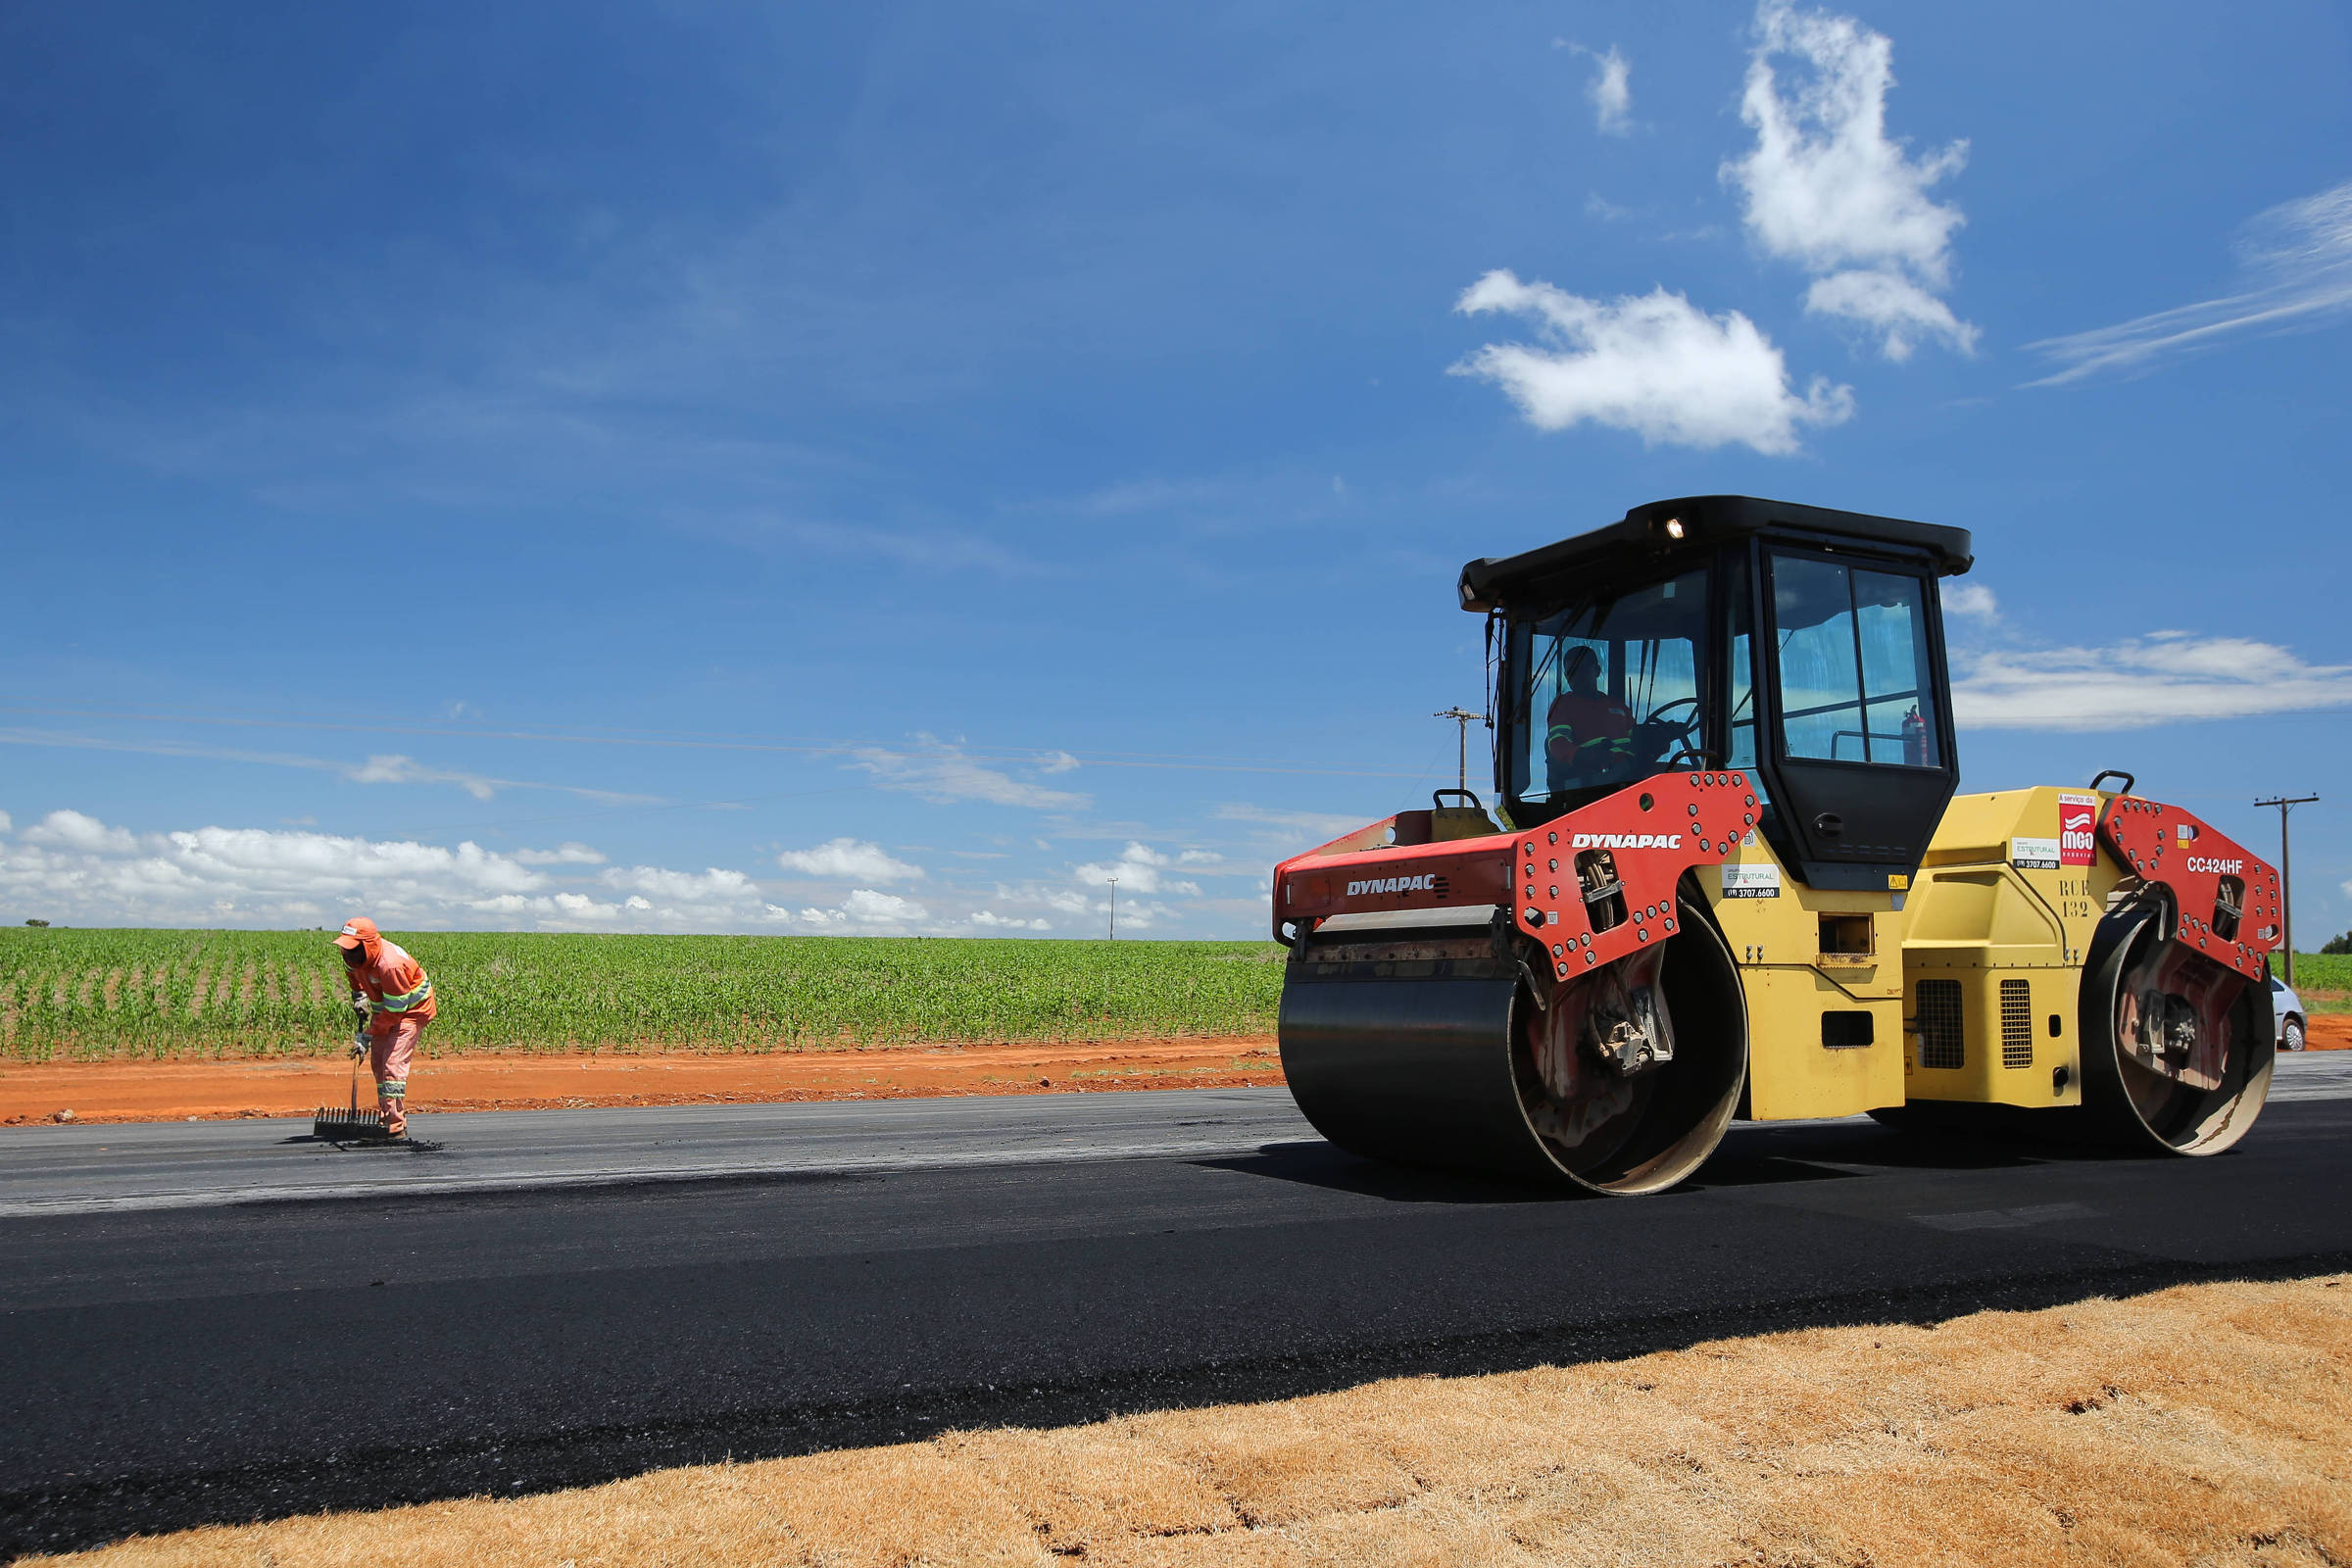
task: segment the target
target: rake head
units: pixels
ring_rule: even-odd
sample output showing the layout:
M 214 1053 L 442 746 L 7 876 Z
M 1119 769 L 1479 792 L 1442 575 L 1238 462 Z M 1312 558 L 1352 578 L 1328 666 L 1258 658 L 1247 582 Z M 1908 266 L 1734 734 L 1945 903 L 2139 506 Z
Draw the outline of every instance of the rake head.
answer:
M 376 1111 L 328 1107 L 320 1106 L 315 1114 L 313 1136 L 320 1141 L 351 1142 L 389 1139 L 381 1114 Z
M 322 1105 L 315 1112 L 313 1137 L 318 1140 L 339 1143 L 389 1142 L 392 1136 L 385 1127 L 381 1113 L 373 1110 L 363 1111 L 359 1108 L 357 1066 L 355 1059 L 352 1073 L 350 1105 L 342 1109 Z

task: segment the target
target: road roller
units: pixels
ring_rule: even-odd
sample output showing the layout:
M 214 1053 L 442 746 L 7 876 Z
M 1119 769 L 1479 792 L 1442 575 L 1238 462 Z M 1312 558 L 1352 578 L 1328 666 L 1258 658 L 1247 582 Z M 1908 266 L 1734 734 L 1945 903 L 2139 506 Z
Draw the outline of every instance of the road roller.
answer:
M 2190 811 L 2138 795 L 2132 775 L 1961 797 L 1938 585 L 1973 564 L 1965 529 L 1746 497 L 1658 501 L 1565 541 L 1461 569 L 1459 606 L 1486 618 L 1493 804 L 1460 787 L 1281 863 L 1272 877 L 1273 935 L 1288 948 L 1278 1034 L 1285 1076 L 1303 1114 L 1335 1145 L 1362 1155 L 1625 1197 L 1668 1190 L 1700 1167 L 1733 1123 L 1871 1114 L 1897 1126 L 2029 1133 L 2118 1150 L 2213 1155 L 2243 1138 L 2265 1102 L 2275 1048 L 2266 965 L 2282 927 L 2277 871 Z

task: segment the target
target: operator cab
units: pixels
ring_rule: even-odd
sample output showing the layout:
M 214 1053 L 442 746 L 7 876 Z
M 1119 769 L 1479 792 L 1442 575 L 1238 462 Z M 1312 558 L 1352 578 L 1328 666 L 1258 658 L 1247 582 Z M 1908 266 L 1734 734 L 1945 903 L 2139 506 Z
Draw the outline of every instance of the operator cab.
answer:
M 1522 831 L 1664 770 L 1742 769 L 1757 779 L 1763 833 L 1786 866 L 1817 888 L 1884 890 L 1914 872 L 1958 780 L 1936 581 L 1969 569 L 1972 544 L 1966 530 L 1751 498 L 1717 496 L 1659 502 L 1632 510 L 1621 522 L 1515 557 L 1470 562 L 1459 578 L 1462 607 L 1490 614 L 1501 654 L 1495 696 L 1495 784 L 1508 824 Z

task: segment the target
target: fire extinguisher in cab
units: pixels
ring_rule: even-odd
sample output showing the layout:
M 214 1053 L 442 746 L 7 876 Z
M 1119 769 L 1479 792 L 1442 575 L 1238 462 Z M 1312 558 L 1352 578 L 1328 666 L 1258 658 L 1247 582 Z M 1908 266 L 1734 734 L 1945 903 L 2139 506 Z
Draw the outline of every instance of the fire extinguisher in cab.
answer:
M 1915 704 L 1900 722 L 1903 762 L 1912 765 L 1933 765 L 1929 754 L 1929 746 L 1926 725 Z

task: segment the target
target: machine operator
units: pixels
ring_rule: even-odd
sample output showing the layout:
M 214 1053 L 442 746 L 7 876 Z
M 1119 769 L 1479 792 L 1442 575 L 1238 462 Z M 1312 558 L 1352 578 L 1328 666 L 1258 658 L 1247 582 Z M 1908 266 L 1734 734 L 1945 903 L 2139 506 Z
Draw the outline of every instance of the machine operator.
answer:
M 1545 748 L 1547 789 L 1555 794 L 1567 789 L 1630 776 L 1634 765 L 1633 745 L 1634 715 L 1624 703 L 1598 689 L 1599 660 L 1592 648 L 1572 644 L 1562 656 L 1562 674 L 1567 687 L 1554 698 L 1548 710 Z
M 417 961 L 404 950 L 382 938 L 373 920 L 361 915 L 348 921 L 334 940 L 345 965 L 352 1005 L 360 1021 L 352 1055 L 368 1054 L 375 1079 L 384 1130 L 392 1139 L 406 1136 L 405 1100 L 408 1071 L 422 1033 L 437 1012 L 431 981 Z

